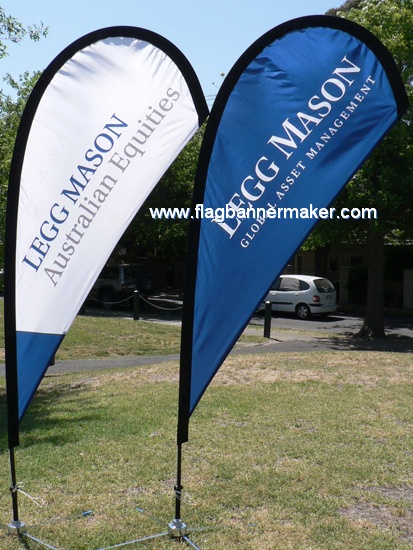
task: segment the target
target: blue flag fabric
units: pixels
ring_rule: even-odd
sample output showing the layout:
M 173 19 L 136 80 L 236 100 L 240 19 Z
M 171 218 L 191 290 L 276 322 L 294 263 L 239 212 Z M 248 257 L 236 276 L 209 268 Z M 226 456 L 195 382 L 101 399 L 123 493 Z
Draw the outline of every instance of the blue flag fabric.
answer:
M 249 48 L 229 73 L 216 99 L 207 125 L 196 178 L 189 241 L 189 251 L 182 334 L 180 396 L 178 442 L 187 441 L 189 418 L 207 387 L 273 282 L 320 218 L 329 214 L 328 206 L 408 106 L 405 90 L 390 54 L 376 38 L 360 26 L 338 18 L 315 16 L 293 20 L 270 31 Z

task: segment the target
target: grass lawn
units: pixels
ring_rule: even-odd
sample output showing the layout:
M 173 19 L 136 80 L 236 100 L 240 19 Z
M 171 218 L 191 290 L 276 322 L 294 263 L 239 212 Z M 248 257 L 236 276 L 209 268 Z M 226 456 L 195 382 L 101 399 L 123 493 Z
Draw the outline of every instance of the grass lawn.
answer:
M 323 352 L 262 354 L 230 356 L 214 379 L 190 421 L 190 440 L 183 448 L 183 486 L 182 519 L 191 527 L 207 527 L 189 535 L 202 550 L 271 549 L 408 549 L 413 544 L 413 453 L 412 362 L 410 354 L 375 352 Z M 46 375 L 21 425 L 21 445 L 16 451 L 18 478 L 25 492 L 40 499 L 41 508 L 20 494 L 21 519 L 27 523 L 30 533 L 59 549 L 76 550 L 100 548 L 164 531 L 174 515 L 173 485 L 175 481 L 178 363 L 172 362 L 154 366 L 77 374 Z M 5 389 L 1 380 L 0 397 L 1 415 L 0 522 L 4 527 L 11 519 L 7 443 L 5 435 Z M 176 542 L 165 538 L 125 548 L 173 548 Z M 11 550 L 21 548 L 16 537 L 7 536 L 4 528 L 0 532 L 0 549 Z M 25 548 L 41 548 L 30 540 Z
M 133 321 L 130 311 L 120 312 L 108 317 L 97 314 L 98 310 L 87 315 L 78 315 L 71 326 L 56 355 L 56 360 L 61 361 L 73 359 L 90 359 L 109 358 L 146 355 L 166 355 L 179 353 L 181 330 L 179 325 L 148 322 L 143 320 Z M 3 300 L 0 300 L 0 361 L 4 361 L 4 335 Z M 258 343 L 265 340 L 258 332 L 256 336 L 242 336 L 240 341 Z

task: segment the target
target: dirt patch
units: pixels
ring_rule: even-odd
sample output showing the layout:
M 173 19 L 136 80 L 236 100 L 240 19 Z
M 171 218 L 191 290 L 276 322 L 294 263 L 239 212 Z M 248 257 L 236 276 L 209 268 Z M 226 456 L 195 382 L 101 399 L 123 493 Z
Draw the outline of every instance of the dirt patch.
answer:
M 379 529 L 385 531 L 395 534 L 406 543 L 413 544 L 413 510 L 409 506 L 401 509 L 396 506 L 398 502 L 405 501 L 408 503 L 413 503 L 413 487 L 408 486 L 399 488 L 387 488 L 381 487 L 364 489 L 368 493 L 378 494 L 388 501 L 390 501 L 389 504 L 377 504 L 366 501 L 358 502 L 352 506 L 338 510 L 339 514 L 353 522 L 356 526 L 361 528 L 373 525 Z M 394 500 L 394 506 L 391 505 Z

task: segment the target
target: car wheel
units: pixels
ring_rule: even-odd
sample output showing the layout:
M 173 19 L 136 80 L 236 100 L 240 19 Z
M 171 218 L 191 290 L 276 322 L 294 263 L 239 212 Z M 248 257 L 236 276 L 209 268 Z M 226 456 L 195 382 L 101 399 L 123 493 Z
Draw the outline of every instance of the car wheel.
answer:
M 311 312 L 309 307 L 305 304 L 298 304 L 296 308 L 296 313 L 299 318 L 303 320 L 309 319 L 311 315 Z

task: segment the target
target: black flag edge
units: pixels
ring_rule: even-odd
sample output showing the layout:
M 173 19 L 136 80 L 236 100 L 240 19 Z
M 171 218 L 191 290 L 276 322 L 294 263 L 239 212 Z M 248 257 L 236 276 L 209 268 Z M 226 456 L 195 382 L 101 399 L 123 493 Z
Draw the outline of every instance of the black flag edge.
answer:
M 223 82 L 212 107 L 205 131 L 199 157 L 195 180 L 192 204 L 192 210 L 198 204 L 203 203 L 208 169 L 219 125 L 228 100 L 237 82 L 247 67 L 266 47 L 290 32 L 311 27 L 323 27 L 337 29 L 352 35 L 369 47 L 383 67 L 392 89 L 400 119 L 409 107 L 409 103 L 405 87 L 393 58 L 389 51 L 377 37 L 365 28 L 354 22 L 335 16 L 315 15 L 297 18 L 276 26 L 263 35 L 246 50 L 234 65 Z M 183 313 L 182 320 L 180 363 L 179 403 L 177 439 L 178 445 L 187 442 L 189 438 L 189 420 L 193 411 L 190 411 L 190 394 L 192 370 L 192 351 L 196 280 L 200 232 L 202 219 L 191 219 L 189 225 Z M 195 409 L 206 389 L 218 370 L 219 366 L 211 376 L 205 389 L 192 409 Z M 301 245 L 306 239 L 313 228 L 304 236 Z M 238 338 L 244 330 L 240 329 Z M 359 169 L 361 162 L 352 175 Z
M 15 277 L 16 273 L 15 266 L 16 256 L 17 218 L 20 190 L 20 181 L 26 147 L 32 124 L 38 107 L 45 91 L 58 71 L 78 52 L 90 45 L 107 38 L 123 36 L 147 42 L 163 51 L 177 66 L 185 79 L 191 94 L 198 116 L 200 127 L 209 115 L 209 110 L 198 78 L 192 66 L 186 56 L 174 44 L 164 37 L 152 31 L 143 28 L 130 26 L 114 26 L 100 29 L 89 33 L 76 40 L 60 52 L 50 63 L 40 76 L 29 97 L 22 115 L 15 142 L 11 164 L 7 196 L 5 241 L 4 298 L 5 334 L 5 355 L 7 399 L 8 433 L 9 449 L 19 446 L 18 378 L 15 300 L 16 296 Z

